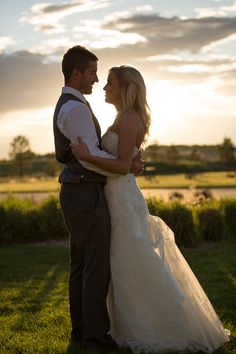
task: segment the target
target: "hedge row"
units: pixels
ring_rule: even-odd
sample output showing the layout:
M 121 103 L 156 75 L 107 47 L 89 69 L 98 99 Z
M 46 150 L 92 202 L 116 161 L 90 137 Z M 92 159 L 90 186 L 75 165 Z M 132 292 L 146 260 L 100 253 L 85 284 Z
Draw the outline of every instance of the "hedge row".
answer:
M 236 200 L 232 199 L 228 199 L 204 201 L 196 205 L 185 205 L 180 202 L 168 202 L 158 201 L 154 199 L 148 199 L 147 203 L 151 214 L 156 215 L 163 219 L 171 228 L 174 232 L 177 245 L 190 247 L 198 245 L 203 242 L 214 242 L 221 241 L 224 239 L 236 239 Z
M 46 199 L 41 203 L 35 203 L 27 199 L 21 199 L 11 196 L 10 195 L 7 199 L 0 203 L 0 243 L 23 243 L 42 242 L 48 240 L 62 240 L 67 237 L 67 233 L 64 222 L 59 203 L 58 198 L 51 196 Z
M 189 205 L 185 205 L 180 202 L 164 202 L 152 198 L 146 200 L 151 214 L 161 217 L 171 228 L 175 232 L 176 243 L 180 246 L 185 246 L 189 247 L 198 245 L 202 242 L 220 241 L 224 239 L 229 239 L 236 238 L 236 200 L 224 200 L 203 202 L 195 206 Z M 40 242 L 50 240 L 64 240 L 68 237 L 58 199 L 54 196 L 49 197 L 41 203 L 35 203 L 29 200 L 10 196 L 0 203 L 0 244 L 13 243 L 25 243 Z

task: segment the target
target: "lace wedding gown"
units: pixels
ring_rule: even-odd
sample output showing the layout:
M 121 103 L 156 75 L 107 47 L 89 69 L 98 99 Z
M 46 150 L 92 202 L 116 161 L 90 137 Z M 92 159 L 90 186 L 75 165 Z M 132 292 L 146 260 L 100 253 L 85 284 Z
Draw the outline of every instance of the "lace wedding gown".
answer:
M 111 284 L 108 297 L 108 305 L 111 322 L 111 334 L 120 347 L 130 347 L 134 353 L 145 352 L 158 352 L 166 350 L 188 350 L 192 351 L 201 350 L 210 353 L 224 342 L 228 341 L 228 337 L 219 319 L 201 286 L 183 257 L 175 243 L 173 232 L 160 218 L 150 215 L 144 198 L 136 183 L 134 176 L 130 174 L 114 178 L 108 178 L 105 190 L 111 217 L 112 230 L 111 245 Z M 117 156 L 118 135 L 110 131 L 102 137 L 103 149 Z

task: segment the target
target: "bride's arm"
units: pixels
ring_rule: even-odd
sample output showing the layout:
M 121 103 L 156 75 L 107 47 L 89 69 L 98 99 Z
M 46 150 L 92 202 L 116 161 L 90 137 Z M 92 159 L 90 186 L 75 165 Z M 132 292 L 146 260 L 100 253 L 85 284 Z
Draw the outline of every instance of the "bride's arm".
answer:
M 119 123 L 118 130 L 119 139 L 118 146 L 118 159 L 113 159 L 98 157 L 91 154 L 89 152 L 81 142 L 78 147 L 73 144 L 72 149 L 74 153 L 79 160 L 82 160 L 94 165 L 104 170 L 115 173 L 123 174 L 127 174 L 130 170 L 131 165 L 133 157 L 133 153 L 135 146 L 137 138 L 138 129 L 137 128 L 137 122 L 135 118 L 131 115 L 124 115 Z

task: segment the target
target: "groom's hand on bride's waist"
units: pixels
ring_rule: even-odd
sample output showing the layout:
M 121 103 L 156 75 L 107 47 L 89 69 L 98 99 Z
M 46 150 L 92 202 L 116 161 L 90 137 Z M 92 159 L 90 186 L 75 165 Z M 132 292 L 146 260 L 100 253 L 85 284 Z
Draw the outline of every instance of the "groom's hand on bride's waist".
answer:
M 144 169 L 144 161 L 141 159 L 141 155 L 140 150 L 137 155 L 136 154 L 134 158 L 133 158 L 130 170 L 130 173 L 134 174 L 136 176 L 141 175 L 143 173 Z

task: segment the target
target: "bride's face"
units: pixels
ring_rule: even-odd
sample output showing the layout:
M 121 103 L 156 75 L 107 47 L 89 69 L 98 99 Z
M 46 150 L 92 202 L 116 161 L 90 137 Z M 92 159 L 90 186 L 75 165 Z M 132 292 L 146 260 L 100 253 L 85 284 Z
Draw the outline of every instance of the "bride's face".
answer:
M 115 105 L 117 109 L 118 108 L 121 106 L 121 92 L 119 82 L 114 72 L 111 71 L 108 76 L 107 83 L 104 87 L 105 95 L 105 102 Z

